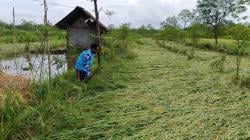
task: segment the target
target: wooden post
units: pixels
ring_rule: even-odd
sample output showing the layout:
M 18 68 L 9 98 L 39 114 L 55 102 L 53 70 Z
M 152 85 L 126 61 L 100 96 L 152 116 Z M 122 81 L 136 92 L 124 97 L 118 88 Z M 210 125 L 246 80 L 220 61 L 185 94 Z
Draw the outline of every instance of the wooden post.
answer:
M 13 44 L 17 43 L 16 42 L 16 37 L 15 24 L 15 7 L 13 7 L 13 26 L 12 24 L 13 30 Z M 14 52 L 15 50 L 15 56 L 16 54 L 16 46 L 15 48 Z
M 96 19 L 96 37 L 97 35 L 96 43 L 100 45 L 101 41 L 101 37 L 100 39 L 101 36 L 100 31 L 99 19 L 99 15 L 97 3 L 97 0 L 94 0 L 95 13 Z M 100 56 L 101 47 L 100 50 L 98 53 L 98 65 L 100 66 L 101 63 Z
M 16 58 L 17 57 L 16 52 L 17 54 L 16 47 L 16 34 L 15 23 L 16 25 L 15 20 L 15 8 L 14 5 L 12 11 L 13 9 L 12 13 L 13 11 L 13 23 L 12 27 L 13 33 L 13 38 L 14 52 L 15 61 L 16 71 L 18 75 L 18 66 Z
M 45 28 L 44 39 L 44 45 L 46 46 L 44 46 L 47 51 L 48 55 L 48 62 L 49 76 L 49 80 L 51 80 L 51 61 L 50 52 L 50 48 L 48 42 L 49 41 L 48 38 L 48 20 L 47 16 L 48 8 L 46 0 L 44 0 L 44 24 Z

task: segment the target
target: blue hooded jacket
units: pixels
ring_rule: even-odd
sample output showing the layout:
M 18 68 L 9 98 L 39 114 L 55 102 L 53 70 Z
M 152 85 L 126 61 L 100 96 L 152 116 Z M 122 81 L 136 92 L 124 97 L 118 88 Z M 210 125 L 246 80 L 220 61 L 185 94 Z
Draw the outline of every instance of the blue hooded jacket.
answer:
M 75 68 L 78 70 L 80 70 L 86 72 L 88 76 L 90 75 L 91 71 L 91 67 L 89 67 L 93 64 L 94 56 L 96 56 L 92 53 L 91 49 L 90 49 L 83 51 L 78 58 L 76 62 Z

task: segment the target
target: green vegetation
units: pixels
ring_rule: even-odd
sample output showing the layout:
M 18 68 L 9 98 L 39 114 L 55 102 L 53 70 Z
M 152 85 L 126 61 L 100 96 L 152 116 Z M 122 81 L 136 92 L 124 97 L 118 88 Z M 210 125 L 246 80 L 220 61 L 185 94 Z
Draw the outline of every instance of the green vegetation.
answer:
M 183 139 L 213 139 L 217 138 L 236 139 L 245 139 L 249 137 L 248 132 L 249 123 L 248 119 L 249 111 L 249 88 L 235 86 L 230 79 L 234 74 L 234 69 L 233 65 L 235 58 L 234 56 L 228 56 L 224 69 L 224 73 L 216 72 L 209 64 L 220 57 L 219 53 L 196 50 L 197 57 L 187 62 L 186 57 L 178 54 L 169 52 L 165 49 L 157 47 L 152 40 L 147 39 L 143 39 L 144 45 L 133 44 L 129 46 L 137 56 L 135 59 L 116 59 L 106 65 L 88 84 L 76 82 L 74 71 L 70 71 L 65 74 L 54 79 L 51 84 L 45 83 L 34 86 L 33 93 L 35 93 L 34 102 L 35 106 L 26 104 L 19 104 L 18 99 L 11 103 L 12 110 L 4 108 L 4 119 L 10 120 L 1 123 L 1 127 L 10 129 L 1 129 L 1 135 L 11 139 L 77 139 L 81 138 L 86 139 L 120 139 L 122 138 L 133 139 L 145 138 L 172 139 L 178 138 Z M 242 63 L 243 75 L 247 75 L 250 64 L 248 58 L 243 58 Z M 12 115 L 16 116 L 12 118 L 8 117 Z
M 31 52 L 43 52 L 43 50 L 41 44 L 43 39 L 44 29 L 43 25 L 39 25 L 29 21 L 24 20 L 21 24 L 16 27 L 14 32 L 14 28 L 10 25 L 0 21 L 0 59 L 5 58 L 12 57 L 23 53 L 26 52 L 26 48 L 28 47 Z M 56 28 L 51 25 L 48 30 L 49 30 L 49 35 L 50 41 L 49 39 L 49 44 L 52 50 L 63 49 L 65 49 L 66 45 L 66 33 L 63 31 Z M 14 34 L 16 34 L 15 40 L 16 40 L 15 44 L 13 43 L 14 39 Z
M 16 55 L 19 55 L 27 52 L 27 44 L 25 43 L 18 43 L 16 44 L 4 44 L 0 45 L 0 59 L 6 58 L 10 58 Z M 50 41 L 49 42 L 50 46 L 52 51 L 63 50 L 65 49 L 66 45 L 66 41 L 64 40 L 52 40 Z M 41 46 L 41 42 L 32 42 L 34 43 L 29 43 L 28 51 L 34 53 L 43 53 L 44 51 L 43 47 Z M 16 45 L 16 52 L 14 49 Z
M 250 29 L 247 27 L 243 25 L 239 24 L 235 26 L 231 28 L 230 27 L 230 31 L 232 34 L 233 39 L 236 41 L 236 47 L 235 49 L 237 53 L 237 70 L 236 79 L 238 83 L 240 76 L 239 78 L 240 67 L 242 56 L 244 56 L 246 53 L 246 48 L 250 47 L 249 46 L 250 36 L 249 37 L 250 31 Z
M 76 80 L 75 69 L 70 69 L 65 73 L 48 81 L 30 83 L 28 91 L 17 90 L 13 87 L 0 89 L 0 139 L 63 139 L 67 140 L 90 139 L 249 139 L 250 91 L 250 60 L 250 50 L 249 46 L 250 36 L 250 26 L 246 24 L 237 24 L 232 21 L 228 21 L 227 17 L 231 16 L 239 18 L 239 14 L 246 10 L 246 0 L 235 1 L 231 0 L 198 0 L 197 10 L 184 9 L 176 16 L 171 16 L 161 23 L 161 29 L 154 29 L 151 24 L 143 25 L 137 29 L 131 29 L 128 23 L 112 30 L 101 38 L 102 49 L 101 56 L 102 63 L 101 67 L 94 65 L 95 74 L 91 80 L 80 82 Z M 41 42 L 45 27 L 30 22 L 24 21 L 21 25 L 17 26 L 15 32 L 10 25 L 0 22 L 0 59 L 29 51 L 43 52 Z M 49 30 L 52 49 L 59 49 L 65 41 L 65 33 L 50 26 Z M 75 59 L 81 51 L 73 46 L 68 46 L 67 65 L 74 65 Z M 16 44 L 13 44 L 13 32 L 17 33 Z
M 240 14 L 246 11 L 247 9 L 247 2 L 250 2 L 247 0 L 198 0 L 197 9 L 197 13 L 199 16 L 204 22 L 212 27 L 215 41 L 216 46 L 218 43 L 218 37 L 220 25 L 225 21 L 225 19 L 231 16 L 232 17 L 239 19 Z M 245 18 L 244 16 L 243 19 Z

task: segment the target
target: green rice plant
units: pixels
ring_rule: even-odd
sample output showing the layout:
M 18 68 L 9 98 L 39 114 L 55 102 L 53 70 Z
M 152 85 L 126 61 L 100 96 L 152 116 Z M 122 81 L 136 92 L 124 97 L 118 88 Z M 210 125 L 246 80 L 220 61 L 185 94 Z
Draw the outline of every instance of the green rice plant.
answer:
M 13 134 L 14 131 L 19 129 L 25 121 L 31 117 L 34 111 L 32 107 L 26 106 L 26 102 L 23 98 L 20 93 L 12 89 L 7 89 L 3 94 L 2 100 L 0 102 L 1 103 L 0 110 L 1 113 L 0 114 L 1 121 L 0 126 L 0 139 L 10 139 Z
M 16 92 L 16 91 L 9 89 L 10 90 L 6 90 L 6 93 L 5 91 L 3 98 L 2 96 L 1 113 L 1 119 L 4 120 L 8 121 L 12 119 L 18 111 L 20 111 L 23 104 L 24 104 L 24 100 L 21 95 L 21 94 Z M 17 112 L 15 112 L 16 110 Z

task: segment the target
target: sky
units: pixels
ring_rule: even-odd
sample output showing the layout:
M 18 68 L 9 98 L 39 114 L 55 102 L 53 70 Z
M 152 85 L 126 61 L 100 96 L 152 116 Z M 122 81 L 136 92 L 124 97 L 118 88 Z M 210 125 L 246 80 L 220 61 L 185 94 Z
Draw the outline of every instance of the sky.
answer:
M 100 14 L 100 18 L 101 22 L 107 26 L 111 24 L 115 25 L 116 27 L 124 23 L 130 23 L 132 27 L 139 27 L 143 24 L 144 25 L 150 24 L 157 28 L 161 25 L 159 24 L 163 21 L 169 16 L 177 15 L 183 9 L 194 9 L 196 5 L 196 0 L 98 0 L 98 6 L 103 9 Z M 0 0 L 0 20 L 11 23 L 12 19 L 12 7 L 15 6 L 16 20 L 17 23 L 20 23 L 22 19 L 29 21 L 33 21 L 36 23 L 43 23 L 43 6 L 41 0 Z M 48 4 L 49 8 L 48 15 L 48 19 L 50 23 L 55 24 L 68 14 L 69 12 L 73 10 L 75 6 L 80 6 L 93 14 L 93 3 L 89 0 L 47 0 L 48 3 L 53 3 L 60 4 L 66 6 L 61 6 L 50 4 Z M 111 16 L 111 20 L 105 13 L 105 10 L 109 9 L 115 13 Z

